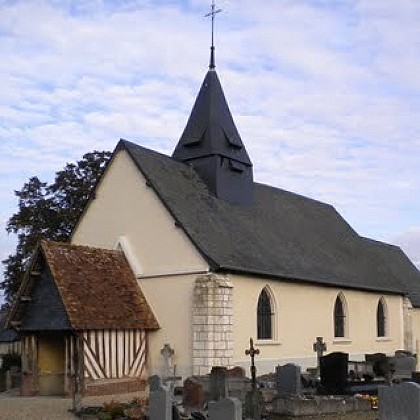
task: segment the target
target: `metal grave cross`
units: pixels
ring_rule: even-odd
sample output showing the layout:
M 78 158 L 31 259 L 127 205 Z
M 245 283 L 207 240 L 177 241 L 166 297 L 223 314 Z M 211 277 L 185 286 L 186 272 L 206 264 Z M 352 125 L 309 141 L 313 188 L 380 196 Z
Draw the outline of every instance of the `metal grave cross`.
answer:
M 250 338 L 250 348 L 246 350 L 245 349 L 245 354 L 250 356 L 251 358 L 251 366 L 250 370 L 251 370 L 252 381 L 252 385 L 253 389 L 256 389 L 256 368 L 254 362 L 254 357 L 260 353 L 259 349 L 255 349 L 253 344 L 253 340 L 254 339 Z

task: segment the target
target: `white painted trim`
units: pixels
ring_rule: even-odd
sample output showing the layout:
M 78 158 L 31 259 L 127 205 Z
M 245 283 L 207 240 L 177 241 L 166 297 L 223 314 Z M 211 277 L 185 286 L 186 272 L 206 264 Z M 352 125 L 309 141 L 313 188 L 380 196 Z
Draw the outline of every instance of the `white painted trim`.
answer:
M 333 344 L 350 344 L 352 343 L 352 339 L 347 337 L 339 338 L 340 337 L 335 337 L 333 340 Z
M 394 340 L 390 337 L 384 336 L 386 337 L 376 337 L 375 341 L 380 342 L 388 342 Z
M 280 341 L 274 340 L 257 340 L 255 343 L 256 346 L 278 346 L 282 344 Z
M 115 249 L 121 248 L 131 268 L 135 275 L 135 276 L 139 276 L 144 273 L 142 266 L 137 257 L 130 242 L 126 236 L 120 236 L 116 242 Z
M 163 271 L 159 273 L 148 274 L 144 274 L 136 275 L 136 278 L 140 280 L 143 279 L 155 278 L 160 277 L 166 277 L 173 276 L 186 275 L 195 274 L 199 275 L 204 274 L 209 274 L 211 270 L 181 270 L 179 271 L 171 271 L 165 272 Z

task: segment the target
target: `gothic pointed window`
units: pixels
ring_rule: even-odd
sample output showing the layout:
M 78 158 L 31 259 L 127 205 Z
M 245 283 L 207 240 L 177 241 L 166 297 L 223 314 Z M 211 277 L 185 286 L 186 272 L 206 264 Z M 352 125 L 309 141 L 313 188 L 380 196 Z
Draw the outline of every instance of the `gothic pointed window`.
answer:
M 268 291 L 265 287 L 261 292 L 259 296 L 257 310 L 257 337 L 262 340 L 267 339 L 273 339 L 273 309 L 272 300 Z
M 340 292 L 335 301 L 334 310 L 334 337 L 341 338 L 346 336 L 346 309 L 344 297 Z
M 377 332 L 377 337 L 386 337 L 387 333 L 387 309 L 386 304 L 384 298 L 381 298 L 378 303 L 377 308 L 376 318 Z

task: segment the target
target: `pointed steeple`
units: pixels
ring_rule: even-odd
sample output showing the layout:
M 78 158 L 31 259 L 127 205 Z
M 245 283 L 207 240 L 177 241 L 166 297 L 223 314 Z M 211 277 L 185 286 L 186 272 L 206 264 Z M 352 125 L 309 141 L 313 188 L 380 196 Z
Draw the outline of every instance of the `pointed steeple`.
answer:
M 218 77 L 215 69 L 210 69 L 207 73 L 197 97 L 187 124 L 173 154 L 174 159 L 188 163 L 192 165 L 209 188 L 217 197 L 238 204 L 250 204 L 253 200 L 253 177 L 252 164 L 233 120 Z

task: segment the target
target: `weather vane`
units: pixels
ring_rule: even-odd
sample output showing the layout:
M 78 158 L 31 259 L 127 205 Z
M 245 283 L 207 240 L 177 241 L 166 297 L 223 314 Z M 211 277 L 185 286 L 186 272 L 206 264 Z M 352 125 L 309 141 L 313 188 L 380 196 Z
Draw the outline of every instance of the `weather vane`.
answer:
M 223 9 L 218 9 L 216 10 L 215 0 L 212 0 L 211 11 L 203 16 L 208 17 L 212 16 L 211 17 L 212 28 L 211 35 L 211 54 L 209 68 L 214 70 L 215 66 L 215 58 L 214 49 L 215 51 L 214 42 L 214 25 L 215 15 L 223 11 L 221 10 Z

